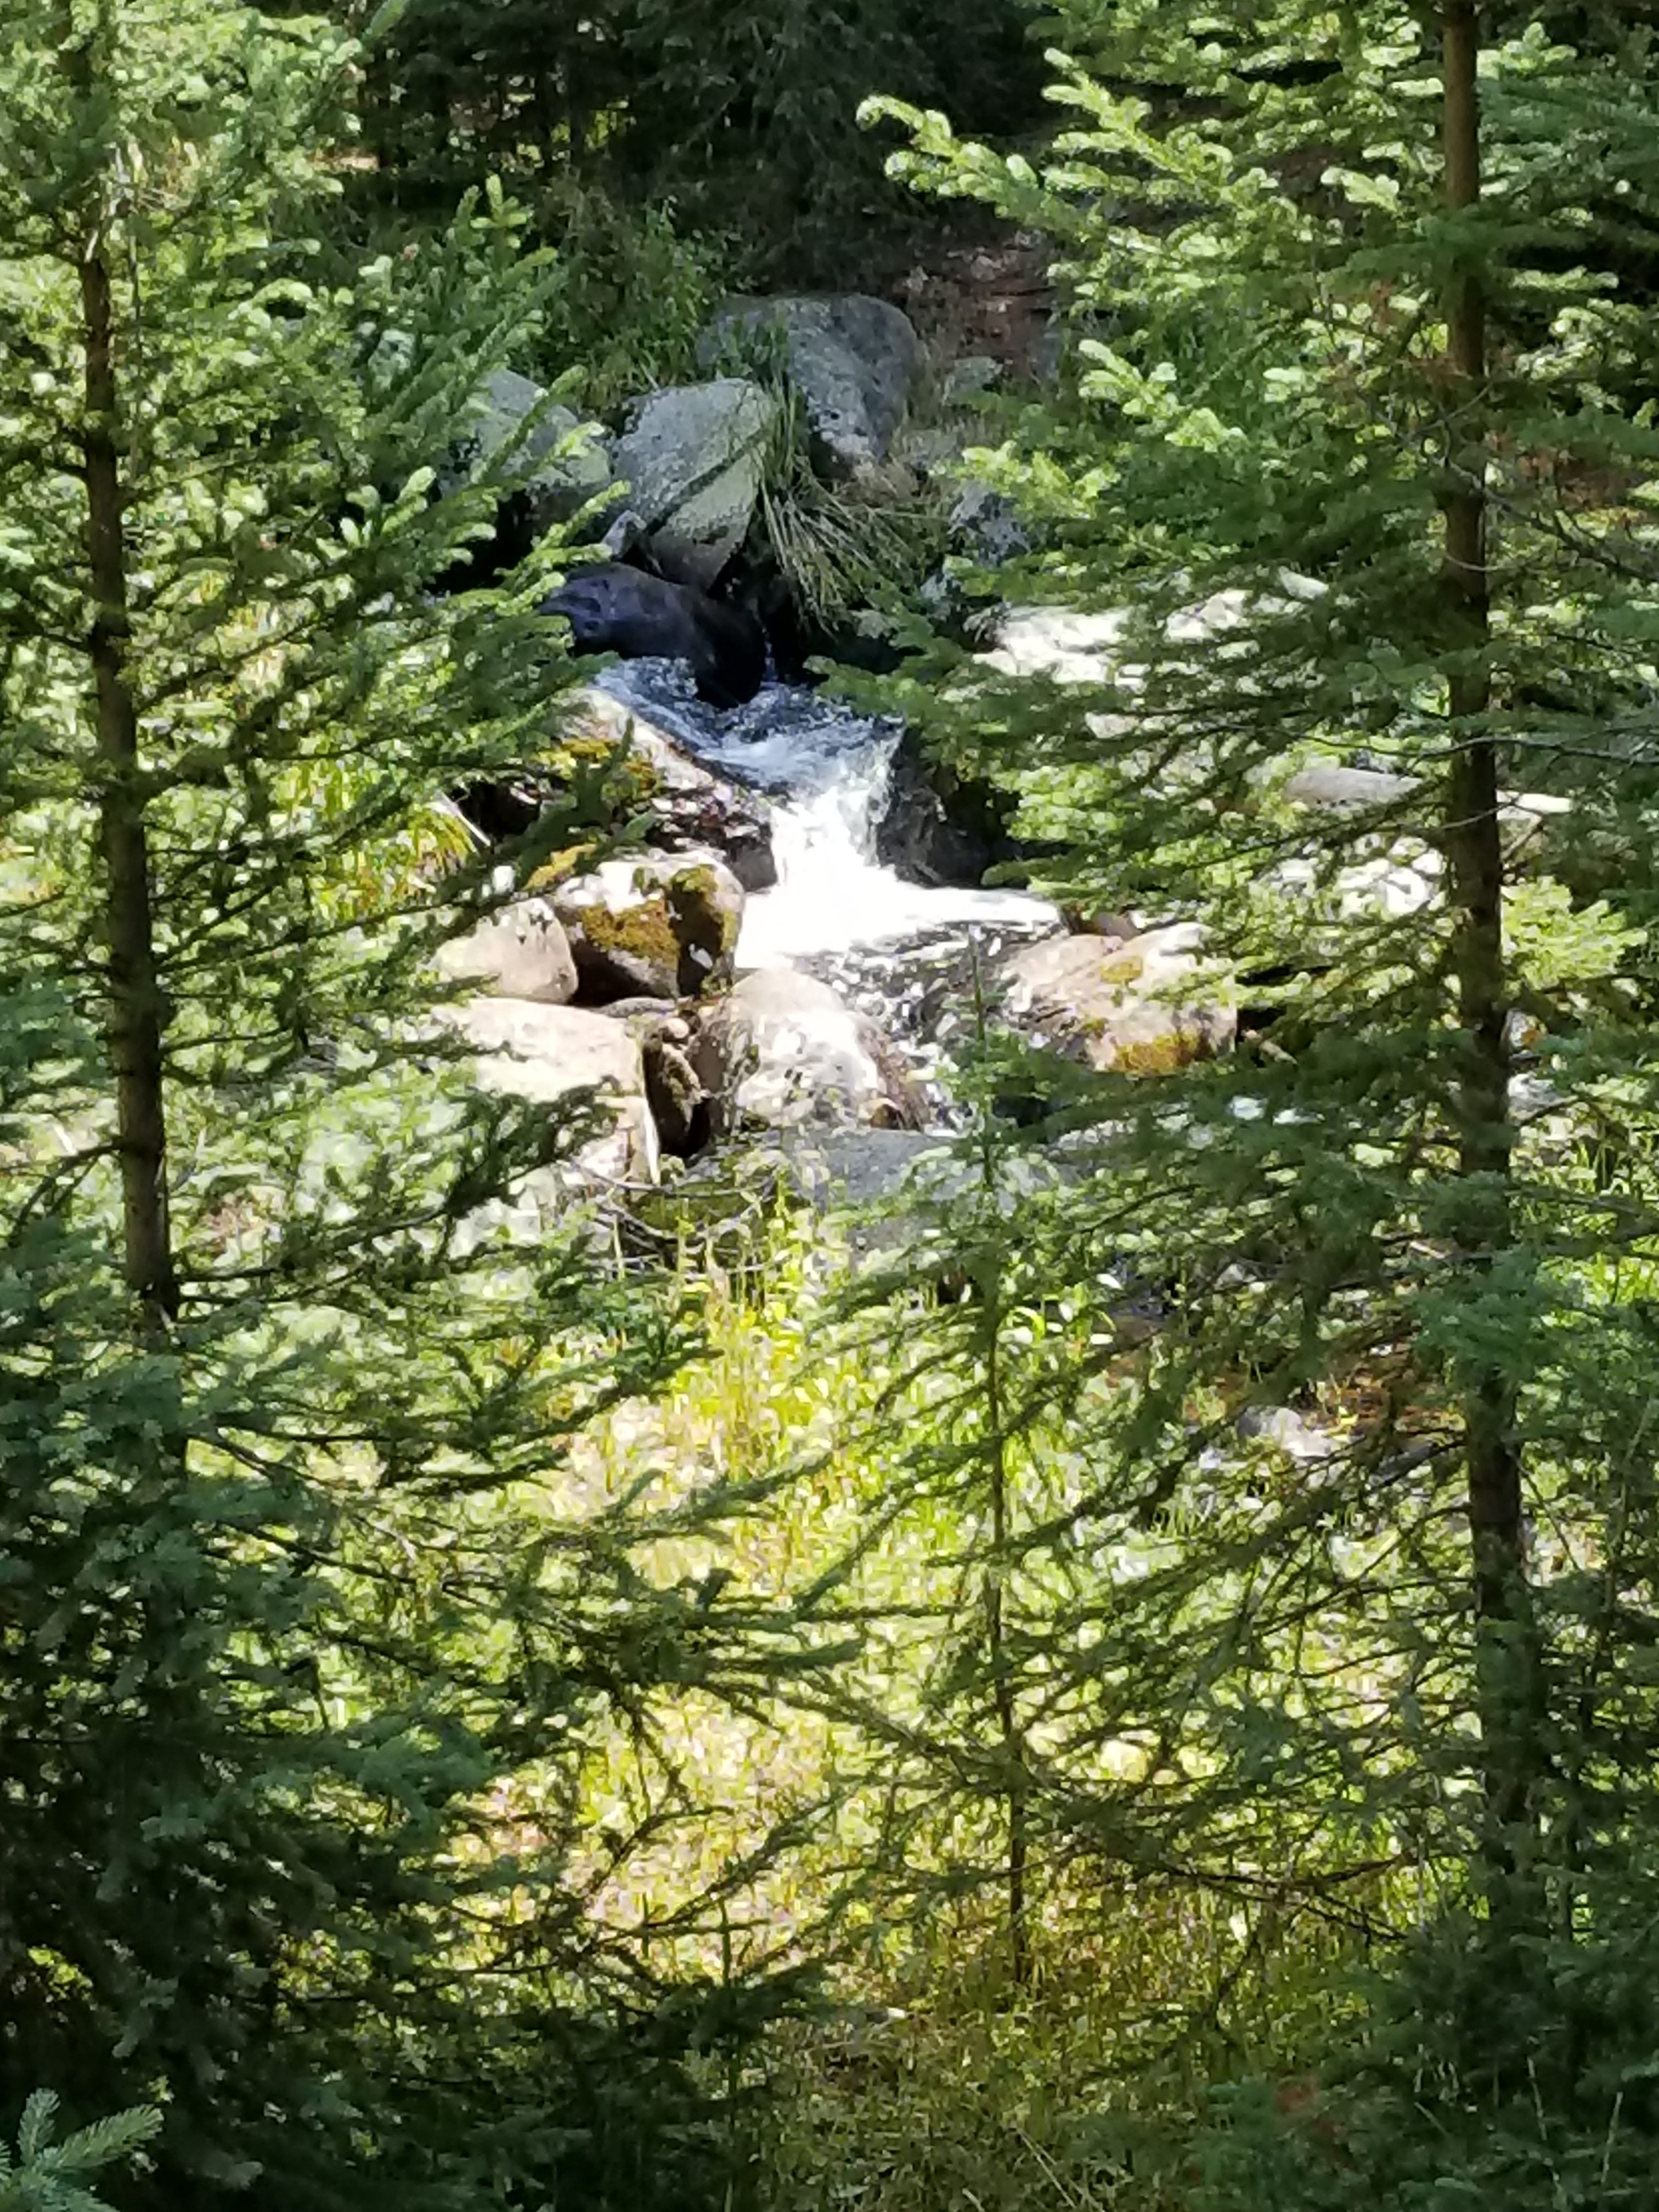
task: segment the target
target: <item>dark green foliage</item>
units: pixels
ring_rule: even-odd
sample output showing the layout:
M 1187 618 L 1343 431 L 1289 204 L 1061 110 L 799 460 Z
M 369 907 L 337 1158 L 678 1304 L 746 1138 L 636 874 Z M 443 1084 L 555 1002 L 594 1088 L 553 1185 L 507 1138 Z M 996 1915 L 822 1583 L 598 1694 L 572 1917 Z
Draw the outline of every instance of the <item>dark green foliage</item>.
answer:
M 592 1122 L 476 1096 L 434 1011 L 428 955 L 474 911 L 480 888 L 441 793 L 553 745 L 568 674 L 531 606 L 557 546 L 506 589 L 434 603 L 425 586 L 488 523 L 514 457 L 477 487 L 428 496 L 481 375 L 531 337 L 541 269 L 493 189 L 410 254 L 340 286 L 313 280 L 352 50 L 318 26 L 273 25 L 216 0 L 154 12 L 94 0 L 12 10 L 0 92 L 0 2114 L 48 2080 L 76 2122 L 152 2099 L 165 2115 L 150 2172 L 123 2201 L 304 2206 L 474 2203 L 483 2193 L 630 2208 L 719 2201 L 725 2132 L 696 2057 L 745 2034 L 764 1995 L 657 1967 L 597 1905 L 617 1834 L 595 1841 L 585 1792 L 595 1741 L 641 1729 L 665 1685 L 718 1686 L 789 1631 L 647 1571 L 637 1547 L 701 1518 L 577 1506 L 568 1443 L 589 1414 L 672 1371 L 687 1341 L 672 1285 L 628 1285 L 599 1260 L 592 1221 L 550 1185 Z M 536 1170 L 544 1226 L 514 1243 L 489 1211 Z
M 674 206 L 682 229 L 720 241 L 738 281 L 871 283 L 872 253 L 890 258 L 910 223 L 905 198 L 882 180 L 882 148 L 859 130 L 857 109 L 877 89 L 949 111 L 967 129 L 1008 133 L 1037 120 L 1041 70 L 1024 0 L 975 0 L 945 15 L 915 0 L 787 0 L 780 7 L 684 0 L 612 0 L 572 13 L 540 0 L 487 0 L 482 7 L 414 0 L 374 47 L 363 88 L 366 132 L 380 161 L 374 191 L 408 210 L 431 210 L 487 166 L 548 193 L 545 235 L 559 241 L 569 188 L 603 191 L 625 208 Z

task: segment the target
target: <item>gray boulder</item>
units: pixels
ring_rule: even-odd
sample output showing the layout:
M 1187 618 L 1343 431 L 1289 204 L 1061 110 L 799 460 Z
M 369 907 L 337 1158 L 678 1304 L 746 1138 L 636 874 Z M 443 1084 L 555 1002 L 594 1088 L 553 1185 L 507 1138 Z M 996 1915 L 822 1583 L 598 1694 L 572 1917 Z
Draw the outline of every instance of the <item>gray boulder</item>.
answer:
M 969 482 L 963 486 L 951 508 L 949 523 L 951 548 L 982 567 L 995 568 L 1032 551 L 1032 538 L 1012 503 L 1005 495 L 981 482 Z
M 720 312 L 702 341 L 701 357 L 710 362 L 771 334 L 832 471 L 852 476 L 884 460 L 902 417 L 921 357 L 920 340 L 908 317 L 896 306 L 867 295 L 851 294 L 822 298 L 799 296 L 734 301 Z
M 766 447 L 776 411 L 775 401 L 757 385 L 740 378 L 721 378 L 704 384 L 663 389 L 635 403 L 629 425 L 612 445 L 615 471 L 629 486 L 628 516 L 636 534 L 647 540 L 664 572 L 704 589 L 714 580 L 747 532 L 761 484 Z
M 530 501 L 532 526 L 538 533 L 563 520 L 609 487 L 612 472 L 603 446 L 571 410 L 554 403 L 546 407 L 515 459 L 515 468 L 522 473 L 522 489 Z M 440 477 L 441 484 L 472 481 L 519 431 L 548 397 L 543 386 L 508 369 L 491 371 L 473 398 L 473 418 Z
M 874 1024 L 849 1007 L 826 985 L 793 970 L 764 969 L 747 975 L 703 1017 L 690 1060 L 712 1103 L 716 1135 L 748 1125 L 777 1128 L 805 1125 L 916 1127 L 922 1117 L 921 1105 L 892 1049 Z
M 669 999 L 694 997 L 731 979 L 744 905 L 744 890 L 731 870 L 714 854 L 695 854 L 610 860 L 591 872 L 554 885 L 549 894 L 569 940 L 580 982 L 580 996 L 590 1006 L 635 998 Z
M 576 967 L 565 933 L 553 908 L 544 898 L 533 897 L 519 901 L 483 919 L 470 933 L 441 946 L 434 962 L 441 974 L 453 981 L 471 981 L 489 995 L 561 1006 L 575 998 L 578 982 Z

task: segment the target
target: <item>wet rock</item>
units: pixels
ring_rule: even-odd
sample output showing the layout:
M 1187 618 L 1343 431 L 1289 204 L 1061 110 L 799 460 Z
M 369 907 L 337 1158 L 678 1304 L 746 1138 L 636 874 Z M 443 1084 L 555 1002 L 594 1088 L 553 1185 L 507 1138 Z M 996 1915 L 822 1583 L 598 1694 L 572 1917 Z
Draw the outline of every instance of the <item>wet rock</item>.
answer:
M 1016 857 L 1018 848 L 1008 831 L 1018 799 L 984 778 L 961 774 L 927 750 L 918 732 L 907 726 L 893 754 L 874 833 L 876 857 L 906 881 L 933 886 L 975 886 L 988 870 Z
M 669 999 L 694 997 L 731 979 L 744 902 L 742 886 L 717 855 L 707 853 L 609 860 L 586 874 L 559 883 L 549 894 L 571 944 L 583 1002 L 592 1006 L 635 997 Z
M 582 1177 L 609 1181 L 656 1181 L 659 1153 L 655 1127 L 647 1104 L 641 1048 L 624 1025 L 579 1008 L 483 997 L 441 1011 L 441 1018 L 459 1030 L 474 1048 L 477 1080 L 483 1088 L 548 1105 L 556 1116 L 573 1111 L 581 1092 L 597 1092 L 602 1128 L 576 1152 L 574 1165 Z
M 849 477 L 884 461 L 902 417 L 921 356 L 920 341 L 908 317 L 896 306 L 869 295 L 851 294 L 823 298 L 796 296 L 732 301 L 718 314 L 701 343 L 700 356 L 711 363 L 746 346 L 775 344 L 802 399 L 827 468 L 833 473 Z
M 902 1053 L 918 1094 L 926 1102 L 927 1126 L 945 1129 L 960 1125 L 963 1111 L 953 1095 L 951 1071 L 954 1057 L 976 1035 L 977 1008 L 987 979 L 1012 943 L 1034 942 L 1059 932 L 1059 913 L 1049 909 L 1047 918 L 957 922 L 896 938 L 804 956 L 797 964 L 830 987 L 848 1004 L 864 1015 Z
M 613 444 L 612 457 L 617 475 L 629 483 L 629 508 L 668 573 L 705 588 L 718 576 L 748 531 L 762 479 L 766 447 L 776 414 L 776 403 L 759 386 L 745 379 L 725 377 L 707 383 L 663 389 L 636 403 L 627 427 Z
M 1212 985 L 1196 988 L 1203 933 L 1196 924 L 1177 924 L 1145 933 L 1127 942 L 1090 935 L 1072 935 L 1023 947 L 1006 958 L 1000 971 L 1002 1015 L 1034 1041 L 1094 1069 L 1135 1075 L 1164 1073 L 1230 1049 L 1237 1030 L 1237 1009 L 1217 1000 Z
M 746 1125 L 775 1128 L 811 1124 L 915 1127 L 924 1110 L 894 1049 L 874 1024 L 846 1006 L 833 989 L 809 976 L 785 969 L 764 969 L 745 977 L 702 1017 L 691 1062 L 714 1104 L 714 1133 L 719 1135 Z
M 592 689 L 583 695 L 577 729 L 611 744 L 625 741 L 637 765 L 640 801 L 651 816 L 650 843 L 669 852 L 708 850 L 719 855 L 746 892 L 771 889 L 778 881 L 769 811 L 763 799 L 707 769 L 621 701 L 603 691 Z
M 690 583 L 677 582 L 620 561 L 580 568 L 539 605 L 539 613 L 563 617 L 568 623 L 578 653 L 615 652 L 624 658 L 682 659 L 689 665 L 700 698 L 726 710 L 751 700 L 766 678 L 768 655 L 764 632 L 748 609 L 726 604 Z
M 470 933 L 441 946 L 434 963 L 451 981 L 468 981 L 491 995 L 553 1005 L 565 1005 L 577 994 L 577 970 L 566 934 L 552 907 L 544 899 L 534 897 L 516 902 L 480 921 Z

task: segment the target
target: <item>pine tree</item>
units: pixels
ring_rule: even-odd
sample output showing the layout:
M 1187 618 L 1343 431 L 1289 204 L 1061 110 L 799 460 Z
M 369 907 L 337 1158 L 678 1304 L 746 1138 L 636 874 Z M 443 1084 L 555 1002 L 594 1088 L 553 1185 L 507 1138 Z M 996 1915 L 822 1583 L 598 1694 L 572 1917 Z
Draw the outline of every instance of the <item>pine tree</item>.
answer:
M 1206 2203 L 1393 2201 L 1636 2202 L 1656 2119 L 1644 2081 L 1652 1866 L 1654 1464 L 1645 1407 L 1653 1227 L 1650 966 L 1654 647 L 1652 298 L 1594 258 L 1613 206 L 1640 233 L 1652 201 L 1636 148 L 1653 108 L 1655 56 L 1640 36 L 1571 50 L 1450 0 L 1432 21 L 1392 8 L 1270 5 L 1240 12 L 1130 0 L 1056 11 L 1055 95 L 1073 117 L 1042 170 L 954 140 L 943 118 L 907 113 L 915 148 L 895 163 L 924 189 L 980 196 L 1055 237 L 1073 307 L 1073 386 L 981 467 L 1045 520 L 1054 550 L 1024 574 L 1029 598 L 1123 618 L 1096 682 L 1044 684 L 964 670 L 901 699 L 1019 783 L 1025 827 L 1070 848 L 1065 888 L 1088 908 L 1202 921 L 1213 989 L 1232 991 L 1244 1019 L 1233 1056 L 1066 1088 L 1040 1139 L 1066 1135 L 1072 1186 L 1012 1215 L 999 1296 L 1073 1332 L 1064 1376 L 1001 1364 L 1002 1429 L 1066 1496 L 1033 1502 L 1000 1635 L 1021 1739 L 1032 1902 L 1084 1864 L 1182 1892 L 1237 1932 L 1209 2017 L 1264 1949 L 1346 1929 L 1394 1975 L 1346 2046 L 1352 2094 L 1339 2170 L 1314 2132 L 1280 2171 L 1259 2130 L 1206 2154 Z M 1247 1405 L 1302 1407 L 1328 1428 L 1326 1455 L 1302 1465 L 1238 1439 L 1234 1418 Z M 1125 1264 L 1164 1296 L 1165 1324 L 1139 1345 L 1112 1310 Z M 1307 803 L 1314 783 L 1352 769 L 1340 812 Z M 954 1737 L 937 1754 L 959 1787 L 967 1754 Z M 978 1786 L 1006 1787 L 990 1742 Z
M 742 1984 L 661 1987 L 641 1948 L 587 1911 L 583 1773 L 592 1728 L 641 1726 L 664 1684 L 757 1680 L 790 1630 L 645 1572 L 635 1545 L 663 1526 L 612 1504 L 583 1522 L 561 1472 L 584 1418 L 671 1370 L 686 1340 L 672 1286 L 634 1285 L 602 1266 L 580 1210 L 551 1200 L 535 1243 L 504 1242 L 489 1206 L 568 1158 L 586 1124 L 471 1095 L 453 1035 L 433 1020 L 429 957 L 484 891 L 438 801 L 455 783 L 548 750 L 570 678 L 532 610 L 556 543 L 500 588 L 437 601 L 427 586 L 489 522 L 514 465 L 437 498 L 432 483 L 483 374 L 525 341 L 544 271 L 493 187 L 418 250 L 340 286 L 318 275 L 356 50 L 335 33 L 205 0 L 158 12 L 117 0 L 14 5 L 0 75 L 0 1466 L 1 2112 L 45 2083 L 79 2127 L 125 2104 L 162 2107 L 145 2202 L 472 2202 L 483 2190 L 683 2206 L 718 2188 L 716 2130 L 684 2057 L 740 2025 L 758 2000 Z M 576 812 L 544 821 L 521 857 L 575 834 Z

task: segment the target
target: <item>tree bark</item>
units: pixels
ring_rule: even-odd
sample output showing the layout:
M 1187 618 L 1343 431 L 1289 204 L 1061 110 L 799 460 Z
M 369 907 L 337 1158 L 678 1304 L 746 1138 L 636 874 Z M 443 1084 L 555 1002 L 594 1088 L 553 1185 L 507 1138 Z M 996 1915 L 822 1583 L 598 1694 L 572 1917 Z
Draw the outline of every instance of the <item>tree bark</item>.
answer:
M 82 444 L 88 518 L 87 541 L 94 609 L 87 649 L 94 675 L 98 751 L 100 763 L 100 835 L 105 866 L 109 1039 L 115 1081 L 124 1208 L 125 1279 L 158 1327 L 175 1314 L 178 1303 L 168 1217 L 161 1029 L 163 998 L 155 954 L 150 872 L 143 799 L 137 786 L 138 729 L 136 707 L 125 666 L 129 630 L 125 510 L 117 439 L 118 410 L 111 283 L 102 233 L 94 231 L 85 239 L 81 262 L 85 417 Z
M 1504 862 L 1499 826 L 1498 750 L 1486 722 L 1492 691 L 1484 653 L 1490 635 L 1485 441 L 1486 308 L 1479 271 L 1467 260 L 1455 271 L 1446 309 L 1454 403 L 1450 486 L 1444 504 L 1443 591 L 1455 656 L 1449 701 L 1454 754 L 1448 787 L 1446 836 L 1452 893 L 1462 1060 L 1455 1104 L 1462 1259 L 1472 1277 L 1484 1277 L 1514 1240 L 1509 1184 L 1513 1130 L 1509 1110 L 1508 991 L 1503 939 Z M 1513 1899 L 1517 1838 L 1536 1820 L 1536 1785 L 1540 1774 L 1541 1662 L 1527 1571 L 1516 1382 L 1504 1370 L 1485 1361 L 1465 1378 L 1462 1399 L 1486 1820 L 1484 1847 L 1490 1896 Z M 1443 7 L 1444 159 L 1448 200 L 1454 210 L 1473 207 L 1481 197 L 1478 9 L 1471 0 L 1450 0 Z

